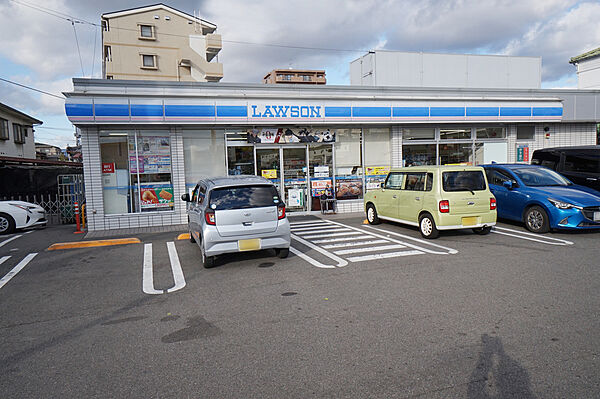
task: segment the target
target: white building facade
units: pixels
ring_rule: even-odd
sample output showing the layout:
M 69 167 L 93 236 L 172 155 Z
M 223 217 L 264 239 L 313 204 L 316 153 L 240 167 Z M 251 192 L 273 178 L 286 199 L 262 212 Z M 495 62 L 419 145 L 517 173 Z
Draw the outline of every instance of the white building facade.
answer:
M 362 199 L 365 191 L 378 187 L 391 167 L 426 164 L 455 164 L 476 165 L 494 162 L 527 162 L 534 149 L 557 146 L 596 144 L 596 124 L 600 117 L 600 91 L 585 91 L 417 88 L 240 84 L 222 84 L 74 79 L 74 90 L 66 94 L 66 115 L 81 131 L 89 231 L 180 224 L 187 223 L 185 204 L 179 197 L 194 187 L 200 177 L 220 175 L 255 174 L 274 181 L 285 200 L 289 212 L 307 213 L 319 211 L 319 196 L 328 185 L 334 188 L 339 212 L 363 211 Z
M 36 152 L 34 140 L 34 126 L 43 124 L 43 122 L 21 112 L 0 102 L 0 157 L 8 157 L 34 159 L 36 158 Z

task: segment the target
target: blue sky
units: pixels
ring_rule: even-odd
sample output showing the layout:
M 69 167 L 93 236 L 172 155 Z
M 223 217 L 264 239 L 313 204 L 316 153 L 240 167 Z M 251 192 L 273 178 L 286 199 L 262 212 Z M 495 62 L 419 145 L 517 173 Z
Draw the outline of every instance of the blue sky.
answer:
M 241 0 L 173 0 L 165 3 L 190 14 L 197 12 L 204 19 L 216 24 L 223 39 L 223 47 L 218 60 L 224 64 L 224 82 L 247 82 L 258 83 L 267 72 L 275 68 L 326 69 L 328 84 L 349 84 L 349 63 L 371 49 L 448 53 L 495 54 L 542 57 L 542 88 L 577 88 L 576 68 L 568 63 L 569 58 L 600 46 L 600 2 L 565 0 L 307 0 L 259 0 L 252 2 Z M 101 41 L 99 28 L 90 24 L 75 24 L 75 28 L 64 18 L 73 18 L 99 24 L 101 14 L 155 3 L 155 1 L 109 0 L 98 2 L 74 0 L 0 0 L 0 78 L 12 80 L 60 96 L 61 92 L 71 90 L 73 77 L 100 77 L 101 61 Z M 45 122 L 36 131 L 36 140 L 62 146 L 74 144 L 74 129 L 64 115 L 64 101 L 0 81 L 0 101 Z M 77 50 L 76 33 L 82 58 Z M 308 47 L 314 49 L 300 49 L 291 47 Z M 289 47 L 268 46 L 275 44 Z

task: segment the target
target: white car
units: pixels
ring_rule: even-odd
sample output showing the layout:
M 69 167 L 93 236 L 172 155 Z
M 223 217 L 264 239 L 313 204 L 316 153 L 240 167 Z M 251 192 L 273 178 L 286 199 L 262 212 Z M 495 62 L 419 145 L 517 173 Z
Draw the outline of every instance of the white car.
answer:
M 46 226 L 47 222 L 45 210 L 40 205 L 22 201 L 0 201 L 0 234 L 7 234 L 11 233 L 16 229 L 32 227 Z

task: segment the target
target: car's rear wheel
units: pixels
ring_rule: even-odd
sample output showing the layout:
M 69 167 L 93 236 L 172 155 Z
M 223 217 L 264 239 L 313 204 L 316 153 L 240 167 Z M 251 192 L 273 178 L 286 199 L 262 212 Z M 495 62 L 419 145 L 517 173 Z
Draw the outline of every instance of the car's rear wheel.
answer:
M 422 214 L 419 220 L 419 226 L 422 237 L 429 239 L 433 239 L 438 237 L 439 233 L 434 220 L 430 214 Z
M 380 219 L 378 217 L 376 209 L 374 205 L 370 203 L 367 207 L 367 212 L 366 210 L 368 224 L 375 225 L 380 223 Z
M 545 210 L 539 206 L 533 206 L 528 208 L 524 216 L 526 228 L 532 232 L 537 233 L 547 233 L 550 229 L 548 216 Z
M 472 229 L 474 233 L 481 235 L 486 235 L 490 233 L 492 228 L 491 226 L 487 226 L 487 227 L 474 228 Z
M 279 248 L 275 250 L 276 254 L 276 256 L 282 259 L 287 258 L 289 254 L 289 248 Z
M 208 256 L 205 254 L 204 245 L 200 245 L 201 251 L 202 265 L 203 263 L 204 268 L 211 268 L 215 266 L 215 256 Z
M 9 234 L 15 231 L 15 222 L 13 218 L 9 215 L 5 213 L 0 213 L 0 234 Z

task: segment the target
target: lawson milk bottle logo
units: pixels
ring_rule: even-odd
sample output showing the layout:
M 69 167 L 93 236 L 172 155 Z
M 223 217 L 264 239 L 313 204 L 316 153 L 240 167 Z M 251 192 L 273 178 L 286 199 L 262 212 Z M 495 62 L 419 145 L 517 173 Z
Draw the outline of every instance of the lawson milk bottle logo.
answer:
M 310 106 L 288 105 L 250 105 L 251 109 L 251 113 L 250 114 L 252 118 L 322 118 L 322 112 L 321 114 L 322 106 Z

